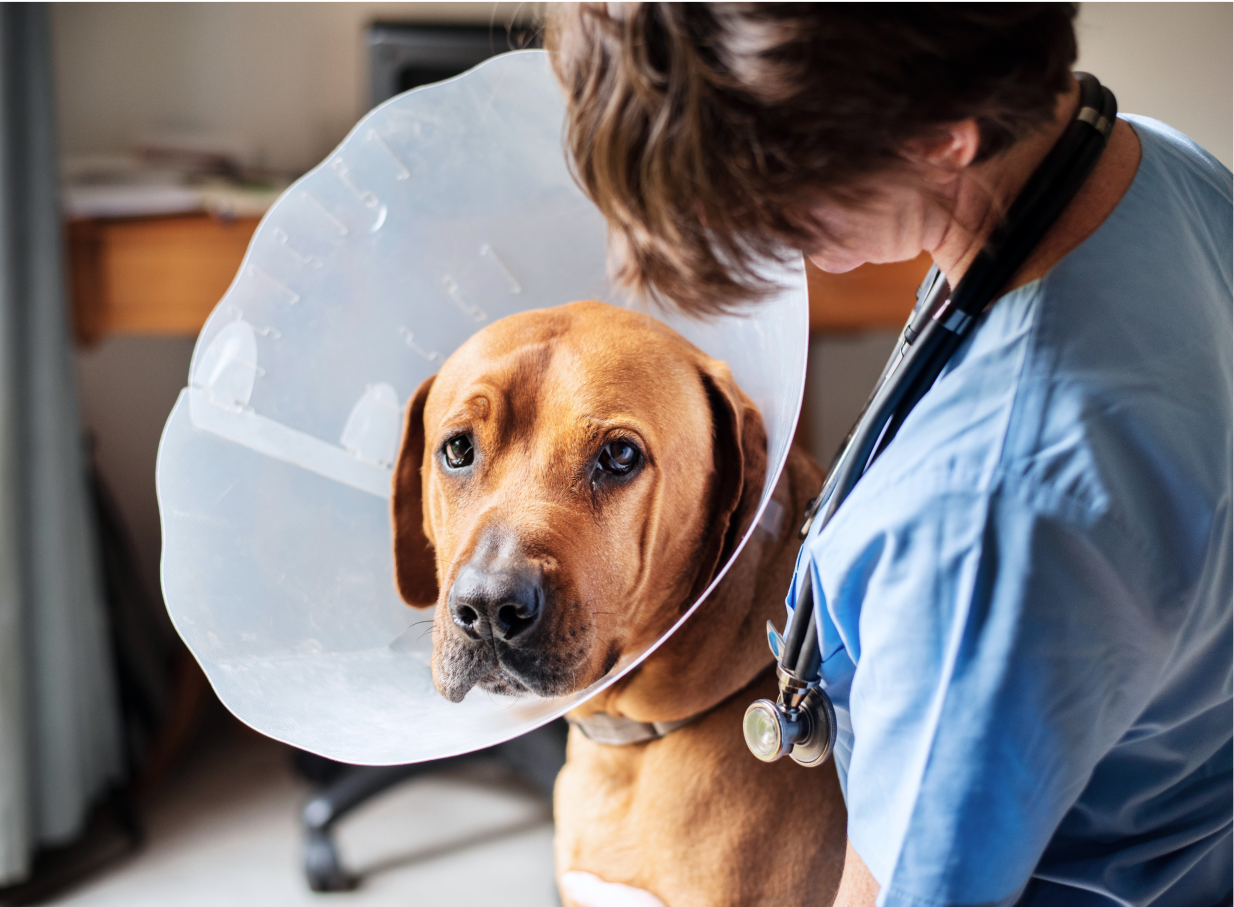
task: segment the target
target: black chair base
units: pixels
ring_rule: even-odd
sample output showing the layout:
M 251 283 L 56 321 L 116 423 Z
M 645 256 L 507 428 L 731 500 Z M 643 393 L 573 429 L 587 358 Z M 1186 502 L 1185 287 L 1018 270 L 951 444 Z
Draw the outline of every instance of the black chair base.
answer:
M 335 776 L 310 799 L 301 812 L 305 836 L 304 869 L 310 889 L 319 892 L 349 891 L 358 886 L 359 878 L 344 867 L 333 836 L 333 826 L 348 812 L 380 793 L 414 776 L 466 763 L 482 757 L 498 757 L 550 798 L 556 776 L 565 760 L 566 723 L 558 720 L 514 740 L 466 755 L 416 764 L 389 766 L 342 766 L 334 762 L 335 771 L 323 766 L 324 760 L 296 760 L 302 769 L 312 766 L 311 772 L 321 777 Z

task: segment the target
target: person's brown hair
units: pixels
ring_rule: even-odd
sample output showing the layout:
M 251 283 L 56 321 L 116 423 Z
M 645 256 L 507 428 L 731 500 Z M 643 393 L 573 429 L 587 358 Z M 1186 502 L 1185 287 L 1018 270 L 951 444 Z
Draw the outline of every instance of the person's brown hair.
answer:
M 944 125 L 975 117 L 982 138 L 978 159 L 989 158 L 1051 120 L 1058 95 L 1067 89 L 1076 51 L 1073 3 L 935 4 L 628 3 L 561 5 L 550 19 L 547 38 L 554 68 L 567 96 L 567 149 L 577 180 L 608 220 L 616 277 L 631 288 L 699 315 L 731 311 L 771 289 L 759 272 L 760 262 L 789 248 L 805 248 L 819 235 L 807 212 L 809 199 L 823 195 L 854 203 L 862 179 L 895 167 L 908 140 L 927 137 Z

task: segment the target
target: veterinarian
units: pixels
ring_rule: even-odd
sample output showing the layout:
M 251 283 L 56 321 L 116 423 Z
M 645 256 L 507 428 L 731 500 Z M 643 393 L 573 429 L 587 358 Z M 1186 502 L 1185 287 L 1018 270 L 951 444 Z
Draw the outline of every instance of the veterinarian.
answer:
M 836 708 L 840 731 L 834 757 L 848 807 L 849 845 L 837 905 L 1211 905 L 1231 903 L 1231 174 L 1209 154 L 1161 122 L 1119 118 L 1093 171 L 830 522 L 807 537 L 798 566 L 812 565 L 824 684 Z M 665 3 L 564 6 L 554 13 L 549 42 L 568 103 L 568 148 L 581 183 L 609 220 L 617 272 L 629 285 L 699 315 L 737 308 L 760 298 L 759 259 L 788 244 L 828 272 L 913 258 L 925 249 L 954 288 L 995 226 L 1076 113 L 1074 4 L 742 5 Z

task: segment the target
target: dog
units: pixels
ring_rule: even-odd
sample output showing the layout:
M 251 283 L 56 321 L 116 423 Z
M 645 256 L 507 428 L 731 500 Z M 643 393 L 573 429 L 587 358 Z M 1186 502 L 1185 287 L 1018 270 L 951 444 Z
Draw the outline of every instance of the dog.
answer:
M 408 405 L 394 478 L 392 508 L 397 588 L 407 604 L 438 607 L 433 627 L 432 681 L 443 696 L 457 703 L 474 687 L 498 693 L 549 697 L 577 691 L 604 677 L 628 653 L 640 652 L 670 630 L 727 561 L 754 518 L 767 472 L 766 438 L 760 414 L 721 361 L 713 360 L 651 315 L 596 302 L 578 302 L 503 318 L 470 337 L 414 394 Z M 755 698 L 776 696 L 773 657 L 764 640 L 767 619 L 780 623 L 798 549 L 794 520 L 823 483 L 821 469 L 794 447 L 772 498 L 787 518 L 756 531 L 724 578 L 696 613 L 634 671 L 571 712 L 567 759 L 554 787 L 555 855 L 563 902 L 569 907 L 616 903 L 711 907 L 831 901 L 839 884 L 846 846 L 846 815 L 834 768 L 804 769 L 786 759 L 767 765 L 747 752 L 742 733 L 743 710 Z M 632 728 L 648 739 L 616 746 L 605 735 Z

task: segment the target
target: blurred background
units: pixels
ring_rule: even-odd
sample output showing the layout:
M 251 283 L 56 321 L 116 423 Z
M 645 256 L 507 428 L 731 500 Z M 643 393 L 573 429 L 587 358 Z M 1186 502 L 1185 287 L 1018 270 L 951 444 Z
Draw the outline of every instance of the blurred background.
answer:
M 493 53 L 536 45 L 545 5 L 493 3 L 5 4 L 0 13 L 0 369 L 0 699 L 0 904 L 300 904 L 325 896 L 346 903 L 555 904 L 548 790 L 561 743 L 554 728 L 527 744 L 420 772 L 364 773 L 299 754 L 248 731 L 222 709 L 168 624 L 158 591 L 160 536 L 153 467 L 162 425 L 185 381 L 196 332 L 233 277 L 257 221 L 285 185 L 323 159 L 367 109 L 392 94 L 463 71 Z M 1100 3 L 1081 6 L 1079 68 L 1094 72 L 1117 93 L 1122 111 L 1156 117 L 1185 132 L 1230 167 L 1232 159 L 1232 6 L 1228 3 Z M 921 260 L 833 277 L 811 271 L 810 373 L 798 437 L 821 462 L 829 461 L 878 374 L 927 264 Z M 310 886 L 350 889 L 326 896 Z

